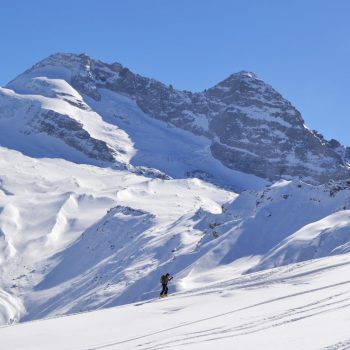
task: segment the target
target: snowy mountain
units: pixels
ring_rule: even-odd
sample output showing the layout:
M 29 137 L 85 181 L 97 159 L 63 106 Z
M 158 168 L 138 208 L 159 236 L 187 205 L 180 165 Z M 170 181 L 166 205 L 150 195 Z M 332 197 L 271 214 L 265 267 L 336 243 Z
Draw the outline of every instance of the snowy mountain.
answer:
M 275 90 L 252 73 L 244 72 L 233 74 L 222 82 L 202 93 L 180 91 L 154 80 L 135 74 L 118 63 L 108 64 L 92 59 L 85 55 L 55 54 L 40 62 L 8 84 L 6 88 L 1 90 L 1 118 L 11 123 L 10 116 L 23 124 L 19 131 L 33 136 L 25 141 L 32 148 L 33 138 L 39 133 L 43 133 L 95 160 L 150 167 L 160 169 L 160 160 L 154 158 L 154 148 L 145 142 L 145 133 L 151 133 L 150 138 L 169 138 L 169 132 L 163 128 L 179 128 L 178 133 L 170 133 L 172 140 L 171 147 L 165 150 L 167 162 L 161 170 L 175 177 L 197 175 L 216 179 L 215 169 L 221 163 L 222 172 L 229 173 L 229 169 L 255 175 L 270 180 L 299 178 L 316 183 L 349 177 L 348 160 L 348 151 L 343 151 L 323 139 L 320 135 L 306 128 L 299 112 Z M 185 158 L 195 150 L 198 159 L 196 163 L 187 160 L 185 168 L 177 153 Z M 44 156 L 57 156 L 57 151 L 45 150 Z M 162 122 L 150 126 L 149 117 Z M 180 133 L 184 129 L 189 133 Z M 9 144 L 2 142 L 5 147 Z
M 298 111 L 278 93 L 252 73 L 240 72 L 202 93 L 181 91 L 133 73 L 119 64 L 106 64 L 83 55 L 55 54 L 35 65 L 0 90 L 0 324 L 69 314 L 151 299 L 159 294 L 159 277 L 165 270 L 175 276 L 172 291 L 185 292 L 235 278 L 245 280 L 276 273 L 273 268 L 289 269 L 280 266 L 308 261 L 318 258 L 337 259 L 329 256 L 350 253 L 350 184 L 348 178 L 349 149 L 334 140 L 326 141 L 322 136 L 306 127 Z

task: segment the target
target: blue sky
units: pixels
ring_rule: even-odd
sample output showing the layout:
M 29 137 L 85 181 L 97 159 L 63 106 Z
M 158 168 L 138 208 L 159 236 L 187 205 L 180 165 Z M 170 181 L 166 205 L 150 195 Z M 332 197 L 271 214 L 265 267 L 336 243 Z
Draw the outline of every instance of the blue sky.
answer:
M 199 91 L 212 86 L 234 72 L 245 70 L 253 71 L 280 92 L 300 110 L 308 126 L 319 131 L 328 138 L 335 138 L 350 146 L 350 88 L 350 1 L 346 0 L 181 0 L 51 0 L 1 0 L 0 18 L 1 28 L 0 85 L 4 84 L 38 61 L 55 52 L 84 52 L 95 58 L 108 62 L 119 62 L 140 74 L 158 79 L 180 89 Z

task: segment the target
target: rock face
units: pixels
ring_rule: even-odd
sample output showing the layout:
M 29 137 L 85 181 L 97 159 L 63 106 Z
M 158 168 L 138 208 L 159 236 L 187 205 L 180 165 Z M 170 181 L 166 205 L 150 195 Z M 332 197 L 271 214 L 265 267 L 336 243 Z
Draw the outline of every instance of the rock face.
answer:
M 40 62 L 8 84 L 8 88 L 18 90 L 22 79 L 29 76 L 64 79 L 80 93 L 97 101 L 101 100 L 100 89 L 107 89 L 131 98 L 147 115 L 193 133 L 208 138 L 211 142 L 211 154 L 228 168 L 255 175 L 272 180 L 283 178 L 299 177 L 312 182 L 324 182 L 330 179 L 340 179 L 349 177 L 349 167 L 348 163 L 350 151 L 342 146 L 335 140 L 328 142 L 322 136 L 306 127 L 299 112 L 275 90 L 252 73 L 243 71 L 232 75 L 217 85 L 201 93 L 194 93 L 187 91 L 179 91 L 158 81 L 135 74 L 118 63 L 108 64 L 92 59 L 86 55 L 55 54 Z
M 113 162 L 115 159 L 113 154 L 113 150 L 109 149 L 107 144 L 101 140 L 95 139 L 84 129 L 82 124 L 71 118 L 67 115 L 63 115 L 51 110 L 44 111 L 32 119 L 29 124 L 33 131 L 46 133 L 46 134 L 51 135 L 60 139 L 69 145 L 85 154 L 91 158 L 109 162 Z

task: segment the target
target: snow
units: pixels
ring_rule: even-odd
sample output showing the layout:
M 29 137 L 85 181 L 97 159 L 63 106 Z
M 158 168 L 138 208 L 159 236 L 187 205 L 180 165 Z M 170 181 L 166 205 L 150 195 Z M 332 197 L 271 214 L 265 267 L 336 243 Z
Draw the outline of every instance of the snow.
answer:
M 188 116 L 193 118 L 193 124 L 206 131 L 210 130 L 209 129 L 209 122 L 207 116 L 206 116 L 202 114 L 195 114 L 191 111 L 187 110 L 184 110 L 183 113 L 186 116 Z
M 64 160 L 31 158 L 11 150 L 0 148 L 1 155 L 0 228 L 4 241 L 1 252 L 2 324 L 68 314 L 149 299 L 157 295 L 159 273 L 168 270 L 177 275 L 173 289 L 184 292 L 223 280 L 227 274 L 238 277 L 247 272 L 318 257 L 313 254 L 306 255 L 295 254 L 287 260 L 275 259 L 284 246 L 284 257 L 295 251 L 292 243 L 299 240 L 287 241 L 316 221 L 320 221 L 314 235 L 329 227 L 327 216 L 334 215 L 335 224 L 343 221 L 340 240 L 327 242 L 322 249 L 322 256 L 345 252 L 349 241 L 346 233 L 350 223 L 345 220 L 349 206 L 349 190 L 345 188 L 331 196 L 328 186 L 312 186 L 296 181 L 282 181 L 260 192 L 248 191 L 238 195 L 195 178 L 166 180 L 141 176 L 128 171 L 73 163 Z M 142 121 L 137 109 L 134 115 L 130 114 L 130 122 Z M 313 235 L 304 240 L 306 248 L 316 239 Z M 137 139 L 137 134 L 130 133 L 132 138 Z M 155 122 L 155 127 L 163 128 Z
M 181 255 L 191 252 L 201 236 L 190 230 L 191 226 L 195 224 L 188 220 L 201 208 L 209 213 L 219 214 L 223 203 L 233 198 L 235 194 L 217 188 L 198 179 L 176 180 L 166 180 L 147 178 L 123 171 L 71 163 L 62 160 L 48 159 L 33 159 L 16 152 L 0 148 L 1 157 L 0 228 L 5 241 L 0 256 L 2 260 L 1 271 L 1 286 L 15 296 L 25 299 L 25 309 L 19 308 L 18 313 L 29 318 L 37 317 L 38 312 L 42 312 L 42 303 L 57 301 L 58 293 L 72 296 L 72 304 L 67 303 L 58 309 L 46 307 L 46 313 L 66 313 L 76 309 L 91 309 L 96 302 L 90 298 L 91 293 L 106 293 L 97 304 L 112 303 L 116 295 L 115 289 L 120 288 L 121 299 L 125 288 L 131 285 L 143 276 L 153 282 L 158 279 L 154 274 L 161 264 L 173 259 L 172 249 L 178 249 Z M 93 245 L 85 239 L 91 235 L 96 246 L 99 238 L 105 243 L 106 237 L 99 234 L 99 227 L 103 227 L 113 242 L 107 245 L 109 260 L 97 253 L 92 255 L 87 247 Z M 89 268 L 72 283 L 72 276 L 66 273 L 66 262 L 72 261 L 83 269 L 84 265 L 75 258 L 81 255 L 87 259 L 93 268 Z M 133 208 L 123 221 L 119 216 L 112 220 L 106 212 L 118 206 Z M 51 272 L 56 266 L 60 280 L 65 282 L 57 289 L 51 289 Z M 155 216 L 150 226 L 145 224 L 143 216 L 134 220 L 133 210 L 143 210 L 147 218 Z M 137 241 L 135 224 L 140 220 L 140 241 Z M 128 267 L 141 272 L 139 276 L 126 273 Z M 95 275 L 104 276 L 103 283 L 93 283 Z M 89 282 L 83 289 L 79 288 L 85 277 Z M 136 298 L 136 292 L 130 292 L 127 300 Z M 76 288 L 80 289 L 80 299 L 75 298 Z M 123 239 L 114 233 L 129 233 Z M 75 241 L 78 253 L 71 246 Z M 122 250 L 128 243 L 130 250 Z M 114 270 L 120 267 L 120 275 Z M 110 249 L 111 244 L 115 246 L 115 251 Z M 68 264 L 73 272 L 74 267 Z M 147 271 L 145 264 L 150 266 Z M 142 249 L 145 253 L 140 256 Z
M 236 107 L 234 108 L 244 113 L 247 118 L 261 120 L 268 122 L 272 122 L 277 123 L 284 127 L 289 128 L 293 127 L 292 126 L 292 125 L 284 120 L 280 117 L 276 117 L 272 115 L 277 112 L 281 111 L 277 108 L 270 107 L 266 107 L 264 111 L 263 112 L 259 109 L 255 107 Z
M 336 254 L 350 252 L 349 232 L 350 222 L 350 210 L 345 210 L 330 215 L 320 220 L 305 226 L 301 229 L 285 239 L 278 247 L 259 264 L 259 269 L 263 269 L 271 267 L 285 265 L 291 262 L 310 259 L 316 257 L 326 256 Z
M 54 95 L 53 90 L 57 90 L 57 92 L 67 91 L 73 91 L 74 89 L 69 84 L 71 80 L 72 72 L 70 68 L 61 66 L 49 65 L 45 65 L 45 66 L 30 70 L 23 73 L 7 84 L 6 88 L 13 90 L 22 95 L 30 94 L 35 95 L 41 95 L 50 97 Z M 62 89 L 63 84 L 64 88 Z
M 81 100 L 81 96 L 77 92 L 77 91 L 70 86 L 65 80 L 61 79 L 49 79 L 46 77 L 42 76 L 40 77 L 35 77 L 29 80 L 27 78 L 23 81 L 16 81 L 16 84 L 9 84 L 9 87 L 13 87 L 12 91 L 13 90 L 19 94 L 30 95 L 36 95 L 48 97 L 56 97 L 62 95 L 75 98 Z
M 71 96 L 70 100 L 82 103 L 82 97 L 76 92 L 71 95 L 72 88 L 65 90 L 64 99 L 41 96 L 42 95 L 19 95 L 7 89 L 2 89 L 5 98 L 10 95 L 11 107 L 13 116 L 9 121 L 9 118 L 4 119 L 3 123 L 8 122 L 15 123 L 17 128 L 11 128 L 11 133 L 22 133 L 26 131 L 31 132 L 28 128 L 28 119 L 34 120 L 38 112 L 39 106 L 46 111 L 55 111 L 63 116 L 67 116 L 81 124 L 92 138 L 106 142 L 112 149 L 116 151 L 116 160 L 123 163 L 127 163 L 134 153 L 133 146 L 125 132 L 113 125 L 106 125 L 98 114 L 89 110 L 83 110 L 73 105 L 67 101 L 66 95 Z M 24 145 L 21 147 L 26 148 L 27 153 L 33 147 L 34 137 L 38 143 L 44 138 L 38 138 L 33 135 L 25 135 L 28 137 L 21 137 L 21 142 L 29 143 L 29 147 Z M 15 145 L 13 142 L 13 135 L 7 135 L 9 140 L 7 144 L 2 140 L 3 145 L 13 148 L 17 148 L 20 143 L 17 136 Z M 37 106 L 36 109 L 26 110 L 24 108 L 32 105 Z M 66 88 L 66 84 L 59 80 L 58 86 Z M 48 144 L 60 142 L 56 138 Z M 3 113 L 8 115 L 7 109 L 4 109 Z M 33 150 L 29 155 L 34 155 L 36 150 Z M 57 79 L 53 87 L 57 87 Z M 49 90 L 45 85 L 43 89 Z M 122 150 L 122 153 L 117 151 Z
M 302 349 L 309 350 L 346 349 L 350 346 L 349 329 L 350 283 L 348 279 L 350 272 L 350 256 L 348 255 L 326 258 L 280 268 L 231 279 L 226 270 L 223 274 L 217 272 L 219 283 L 209 283 L 203 288 L 172 294 L 168 298 L 143 302 L 92 312 L 22 324 L 0 328 L 1 345 L 6 349 L 21 350 L 88 349 L 92 350 L 107 349 L 201 349 Z
M 24 312 L 25 309 L 21 300 L 13 295 L 10 294 L 2 290 L 0 290 L 0 324 L 4 324 L 11 323 L 17 321 Z
M 177 275 L 173 289 L 186 292 L 193 288 L 200 288 L 223 279 L 223 273 L 238 277 L 248 272 L 324 256 L 348 252 L 350 238 L 347 233 L 349 228 L 350 192 L 346 185 L 311 186 L 299 181 L 281 181 L 259 192 L 247 191 L 239 195 L 219 188 L 196 178 L 167 180 L 142 176 L 123 170 L 79 164 L 57 159 L 35 159 L 0 147 L 1 162 L 0 227 L 4 240 L 0 253 L 1 260 L 1 288 L 17 302 L 3 301 L 4 308 L 14 310 L 3 314 L 3 323 L 19 320 L 24 321 L 91 310 L 149 299 L 157 295 L 159 274 L 167 270 Z M 311 250 L 307 247 L 318 245 L 322 241 L 322 249 Z

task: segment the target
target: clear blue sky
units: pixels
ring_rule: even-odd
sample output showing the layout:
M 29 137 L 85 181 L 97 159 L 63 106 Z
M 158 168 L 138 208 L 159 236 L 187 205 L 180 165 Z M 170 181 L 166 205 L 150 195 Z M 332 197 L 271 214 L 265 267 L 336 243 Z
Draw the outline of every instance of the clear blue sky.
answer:
M 234 72 L 245 70 L 253 71 L 280 92 L 300 110 L 308 126 L 321 132 L 328 138 L 335 138 L 350 146 L 350 0 L 125 0 L 0 0 L 1 45 L 0 64 L 0 86 L 4 84 L 38 61 L 55 52 L 84 52 L 95 58 L 108 62 L 119 62 L 140 74 L 158 79 L 180 89 L 199 91 L 212 86 Z

